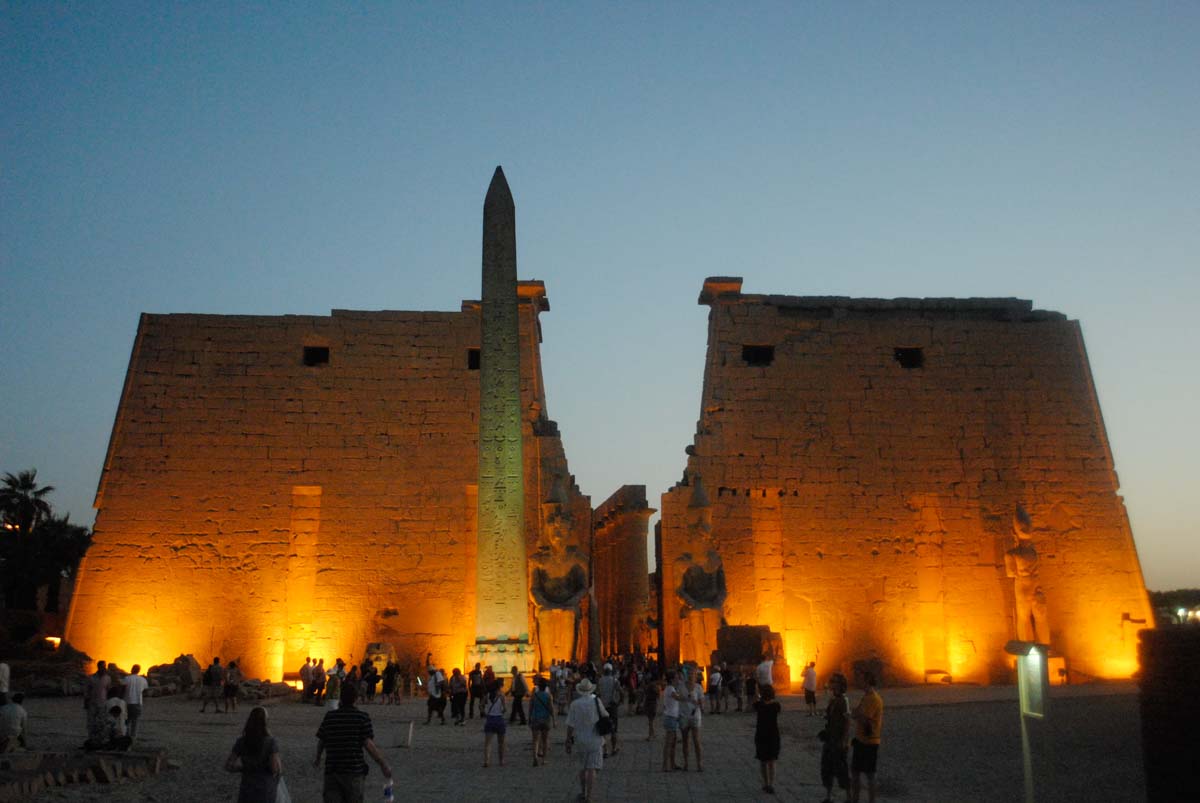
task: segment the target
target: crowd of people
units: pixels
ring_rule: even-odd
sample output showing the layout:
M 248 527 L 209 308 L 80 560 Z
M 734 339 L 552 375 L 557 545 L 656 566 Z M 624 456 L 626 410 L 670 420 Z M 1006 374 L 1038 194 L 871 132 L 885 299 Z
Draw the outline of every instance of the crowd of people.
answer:
M 783 709 L 775 694 L 773 658 L 766 654 L 757 666 L 716 665 L 705 668 L 689 664 L 665 670 L 642 656 L 612 656 L 602 664 L 556 661 L 530 681 L 514 666 L 505 678 L 478 662 L 465 675 L 459 667 L 448 674 L 428 654 L 424 676 L 415 685 L 425 690 L 427 726 L 436 714 L 443 726 L 448 705 L 452 723 L 460 727 L 478 716 L 483 722 L 482 766 L 504 763 L 509 726 L 528 726 L 531 735 L 533 767 L 544 766 L 549 759 L 550 733 L 565 716 L 565 749 L 577 764 L 581 800 L 591 800 L 596 777 L 607 759 L 620 753 L 621 721 L 641 715 L 647 719 L 646 741 L 656 739 L 655 722 L 662 720 L 662 772 L 704 771 L 703 717 L 750 711 L 755 715 L 754 746 L 764 792 L 773 793 L 781 743 L 779 719 Z M 302 702 L 326 708 L 317 733 L 316 766 L 325 763 L 324 801 L 362 801 L 367 755 L 377 763 L 390 784 L 391 770 L 375 743 L 371 719 L 358 703 L 398 704 L 403 696 L 400 666 L 388 660 L 381 672 L 370 659 L 349 667 L 340 657 L 326 670 L 324 660 L 307 659 L 301 670 Z M 828 680 L 820 765 L 821 781 L 830 803 L 835 783 L 845 792 L 847 802 L 857 803 L 865 789 L 867 802 L 874 803 L 883 706 L 872 672 L 860 673 L 863 695 L 854 708 L 849 704 L 847 676 L 833 671 Z M 87 726 L 86 749 L 123 750 L 136 741 L 147 680 L 136 665 L 122 678 L 101 661 L 87 681 L 83 697 Z M 226 762 L 226 769 L 241 774 L 238 799 L 244 803 L 287 801 L 278 742 L 269 733 L 266 708 L 254 707 Z M 240 674 L 235 661 L 225 666 L 216 657 L 200 676 L 202 711 L 236 712 Z M 9 695 L 6 677 L 0 676 L 0 752 L 25 749 L 28 717 L 19 694 Z M 818 716 L 815 662 L 801 670 L 807 716 Z

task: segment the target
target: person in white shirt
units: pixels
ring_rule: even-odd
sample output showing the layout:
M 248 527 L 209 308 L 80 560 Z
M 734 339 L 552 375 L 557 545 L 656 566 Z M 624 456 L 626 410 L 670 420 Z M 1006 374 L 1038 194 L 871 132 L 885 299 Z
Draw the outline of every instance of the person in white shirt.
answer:
M 604 740 L 595 727 L 602 717 L 607 717 L 608 713 L 593 694 L 596 686 L 585 677 L 576 686 L 577 698 L 570 704 L 567 717 L 567 752 L 574 752 L 581 768 L 579 775 L 583 800 L 590 801 L 597 771 L 602 768 Z
M 711 714 L 715 714 L 720 713 L 720 707 L 721 689 L 723 681 L 723 675 L 718 666 L 714 665 L 710 669 L 708 684 L 709 709 Z
M 757 685 L 760 690 L 764 687 L 769 686 L 773 686 L 773 665 L 774 663 L 772 654 L 768 652 L 764 656 L 762 661 L 757 667 L 755 671 L 756 681 Z
M 148 686 L 148 680 L 139 674 L 141 667 L 136 663 L 132 668 L 130 674 L 123 680 L 124 690 L 123 698 L 125 703 L 127 720 L 127 734 L 132 742 L 137 737 L 138 723 L 142 713 L 143 695 Z
M 815 662 L 811 662 L 803 669 L 803 684 L 805 700 L 808 710 L 808 716 L 812 717 L 816 715 L 816 696 L 817 682 L 815 668 Z
M 12 752 L 27 749 L 28 729 L 28 715 L 22 704 L 23 700 L 23 695 L 19 693 L 14 694 L 10 700 L 5 693 L 0 692 L 0 753 Z
M 679 768 L 676 762 L 675 746 L 680 728 L 681 701 L 685 699 L 684 691 L 677 686 L 678 679 L 675 671 L 668 671 L 662 694 L 663 726 L 664 734 L 663 763 L 662 768 L 664 772 L 674 771 Z
M 683 756 L 682 769 L 687 772 L 689 763 L 689 742 L 693 745 L 696 758 L 697 771 L 703 772 L 702 753 L 700 741 L 700 731 L 704 698 L 704 692 L 701 685 L 694 676 L 689 676 L 686 682 L 685 698 L 681 704 L 681 720 Z

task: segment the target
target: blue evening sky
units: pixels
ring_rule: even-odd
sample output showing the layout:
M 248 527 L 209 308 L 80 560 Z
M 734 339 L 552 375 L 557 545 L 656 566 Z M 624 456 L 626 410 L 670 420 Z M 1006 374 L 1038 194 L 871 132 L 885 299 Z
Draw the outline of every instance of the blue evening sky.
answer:
M 595 505 L 624 483 L 646 484 L 652 503 L 680 476 L 699 410 L 707 310 L 695 301 L 706 275 L 744 275 L 746 292 L 872 296 L 1018 296 L 1080 320 L 1149 587 L 1200 586 L 1190 499 L 1200 441 L 1200 322 L 1200 4 L 1176 3 L 328 3 L 9 3 L 0 4 L 0 372 L 0 472 L 36 467 L 56 506 L 86 524 L 140 312 L 327 314 L 331 308 L 452 310 L 479 293 L 481 205 L 494 166 L 503 164 L 517 202 L 519 275 L 546 280 L 553 310 L 542 318 L 549 415 L 560 422 L 572 469 Z

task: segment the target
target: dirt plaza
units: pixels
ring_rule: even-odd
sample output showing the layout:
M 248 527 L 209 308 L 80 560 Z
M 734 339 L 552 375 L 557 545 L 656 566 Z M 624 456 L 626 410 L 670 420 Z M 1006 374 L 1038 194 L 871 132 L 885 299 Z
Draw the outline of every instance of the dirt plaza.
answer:
M 1020 800 L 1023 784 L 1020 733 L 1015 687 L 927 686 L 881 690 L 886 704 L 879 775 L 881 800 L 943 802 Z M 807 717 L 800 697 L 786 696 L 781 721 L 784 739 L 774 797 L 761 792 L 753 745 L 754 715 L 731 713 L 705 717 L 703 727 L 704 772 L 661 772 L 661 726 L 652 742 L 646 741 L 646 720 L 638 715 L 622 717 L 620 753 L 606 762 L 597 782 L 595 800 L 681 802 L 768 800 L 820 801 L 825 795 L 818 774 L 820 718 Z M 552 734 L 549 766 L 534 768 L 528 729 L 510 727 L 506 766 L 483 769 L 481 721 L 468 719 L 466 727 L 424 725 L 424 700 L 411 699 L 396 707 L 369 705 L 378 742 L 395 772 L 397 801 L 574 801 L 578 792 L 572 758 L 564 753 L 565 724 L 560 720 Z M 1033 731 L 1037 798 L 1044 800 L 1131 801 L 1145 799 L 1137 693 L 1132 683 L 1054 688 L 1045 727 Z M 180 767 L 138 782 L 58 788 L 43 792 L 36 800 L 184 803 L 233 800 L 239 780 L 222 769 L 226 755 L 243 726 L 248 708 L 244 703 L 237 714 L 199 714 L 195 701 L 173 697 L 147 700 L 141 748 L 163 748 Z M 286 778 L 294 801 L 320 801 L 321 771 L 312 766 L 322 709 L 279 698 L 268 703 L 270 730 L 280 741 Z M 82 742 L 84 720 L 79 698 L 28 700 L 34 749 L 63 750 Z M 381 798 L 382 778 L 373 766 L 366 799 Z M 411 748 L 402 746 L 414 721 Z

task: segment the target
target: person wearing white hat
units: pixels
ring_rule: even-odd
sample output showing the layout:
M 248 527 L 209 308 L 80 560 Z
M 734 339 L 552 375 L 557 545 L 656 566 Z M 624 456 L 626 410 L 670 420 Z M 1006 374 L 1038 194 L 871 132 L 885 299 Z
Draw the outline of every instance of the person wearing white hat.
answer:
M 603 737 L 596 728 L 601 719 L 607 719 L 608 714 L 594 694 L 595 686 L 586 676 L 576 686 L 577 697 L 568 708 L 566 749 L 574 753 L 580 766 L 581 800 L 590 801 L 596 773 L 603 766 Z

